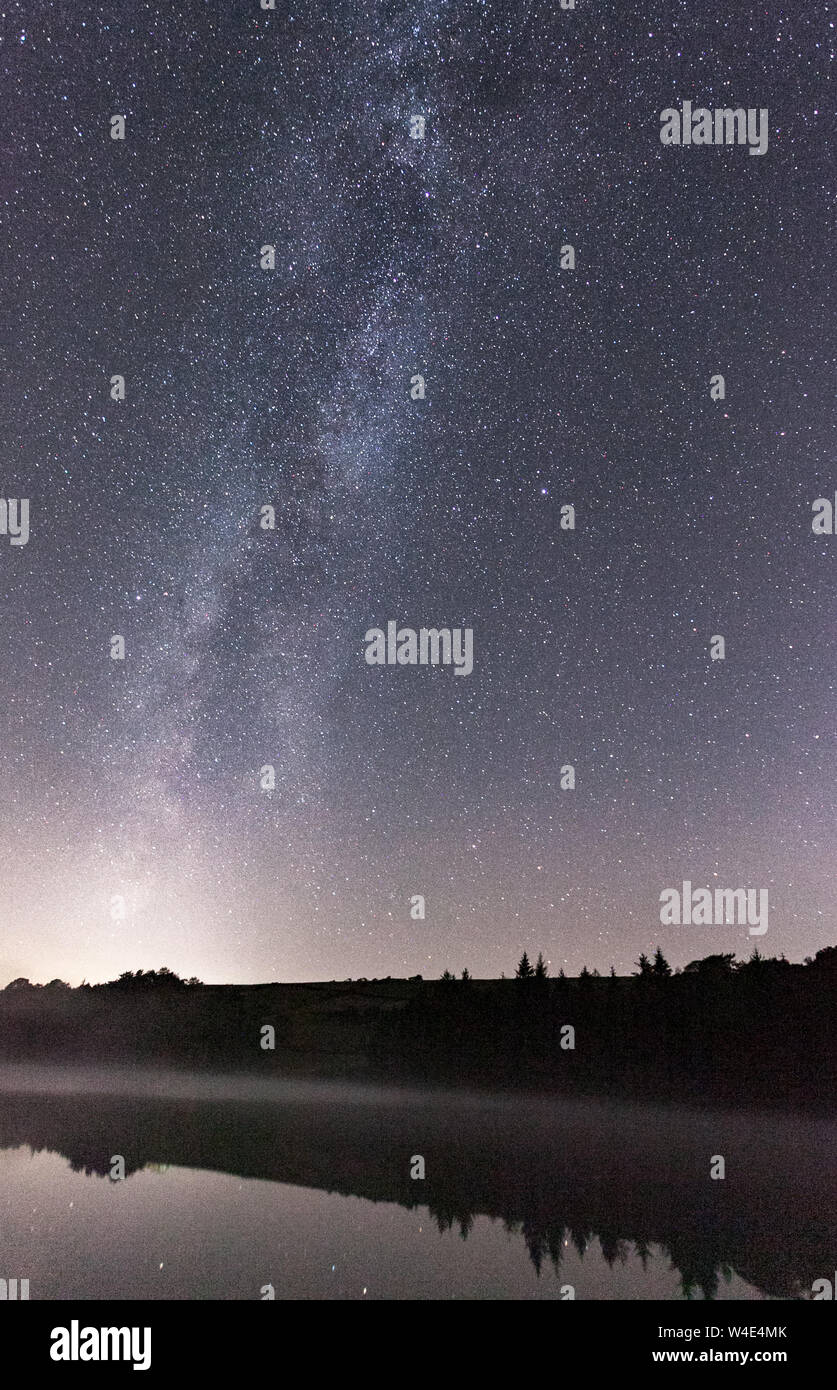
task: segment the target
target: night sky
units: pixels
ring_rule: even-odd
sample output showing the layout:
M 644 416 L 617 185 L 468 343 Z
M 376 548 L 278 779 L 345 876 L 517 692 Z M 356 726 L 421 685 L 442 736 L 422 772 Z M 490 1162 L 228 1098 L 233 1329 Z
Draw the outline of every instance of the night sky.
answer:
M 819 0 L 777 3 L 609 0 L 418 3 L 223 0 L 170 3 L 1 0 L 2 497 L 31 499 L 28 544 L 0 535 L 0 978 L 99 980 L 159 964 L 212 982 L 512 972 L 523 948 L 573 975 L 586 965 L 625 973 L 659 942 L 675 967 L 713 951 L 751 952 L 747 926 L 660 926 L 659 893 L 674 885 L 768 888 L 771 924 L 758 949 L 798 960 L 835 940 L 835 537 L 812 534 L 812 502 L 835 494 L 834 19 Z M 363 634 L 388 623 L 473 628 L 474 669 L 368 666 Z M 660 111 L 694 105 L 769 108 L 769 148 L 662 146 Z M 426 896 L 426 920 L 411 920 L 410 895 Z M 726 660 L 709 660 L 713 635 L 725 636 Z M 710 399 L 712 374 L 725 375 L 726 399 Z M 110 399 L 112 375 L 125 375 L 126 400 Z M 111 139 L 112 115 L 126 116 L 125 141 Z M 561 245 L 575 247 L 576 269 L 561 270 Z M 576 530 L 560 529 L 564 504 L 576 507 Z M 112 635 L 125 636 L 125 661 L 110 658 Z M 276 246 L 275 270 L 260 268 L 263 245 Z M 561 790 L 564 764 L 576 767 L 576 789 Z M 265 764 L 275 767 L 275 791 L 259 788 Z M 258 524 L 265 505 L 276 507 L 275 531 Z M 424 139 L 410 138 L 413 115 L 426 117 Z M 414 375 L 425 376 L 426 398 L 410 398 Z

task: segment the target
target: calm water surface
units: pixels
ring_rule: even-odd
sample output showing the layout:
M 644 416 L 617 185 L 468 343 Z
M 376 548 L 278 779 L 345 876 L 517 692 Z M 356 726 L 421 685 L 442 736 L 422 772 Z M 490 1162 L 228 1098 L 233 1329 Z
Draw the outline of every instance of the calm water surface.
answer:
M 29 1278 L 31 1299 L 260 1299 L 263 1285 L 272 1284 L 278 1299 L 556 1299 L 571 1284 L 577 1299 L 808 1298 L 814 1278 L 832 1277 L 837 1253 L 837 1123 L 803 1116 L 696 1110 L 573 1099 L 534 1099 L 335 1083 L 258 1081 L 250 1078 L 4 1067 L 0 1080 L 0 1277 Z M 126 1180 L 110 1180 L 111 1160 L 118 1153 L 125 1158 Z M 724 1156 L 727 1177 L 714 1182 L 709 1175 L 713 1156 Z M 424 1156 L 425 1180 L 410 1179 L 411 1159 Z

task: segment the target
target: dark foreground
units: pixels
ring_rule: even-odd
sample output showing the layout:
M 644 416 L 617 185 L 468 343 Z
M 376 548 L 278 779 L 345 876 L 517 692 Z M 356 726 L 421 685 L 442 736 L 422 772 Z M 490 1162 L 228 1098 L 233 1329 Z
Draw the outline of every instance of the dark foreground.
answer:
M 278 1299 L 516 1298 L 557 1300 L 814 1299 L 818 1280 L 832 1278 L 837 1234 L 834 1173 L 837 1121 L 813 1116 L 550 1096 L 513 1096 L 445 1089 L 160 1072 L 18 1066 L 0 1068 L 0 1172 L 6 1204 L 4 1227 L 7 1273 L 29 1279 L 32 1299 L 258 1299 L 269 1284 Z
M 805 967 L 772 960 L 733 970 L 713 957 L 698 970 L 662 979 L 652 977 L 479 981 L 394 980 L 245 986 L 147 982 L 77 988 L 23 987 L 0 991 L 0 1060 L 162 1066 L 198 1070 L 251 1072 L 257 1075 L 416 1081 L 603 1096 L 752 1103 L 833 1111 L 837 1092 L 837 949 L 830 947 Z

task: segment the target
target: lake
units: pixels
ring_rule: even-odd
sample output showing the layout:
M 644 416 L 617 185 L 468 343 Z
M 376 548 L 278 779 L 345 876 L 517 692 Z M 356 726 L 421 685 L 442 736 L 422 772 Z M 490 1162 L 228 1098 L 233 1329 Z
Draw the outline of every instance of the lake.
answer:
M 1 1278 L 29 1279 L 30 1299 L 261 1299 L 270 1285 L 277 1299 L 554 1299 L 575 1299 L 806 1298 L 816 1278 L 831 1277 L 837 1252 L 835 1169 L 837 1122 L 799 1114 L 692 1109 L 591 1099 L 500 1095 L 316 1081 L 18 1065 L 0 1067 Z M 710 1177 L 723 1158 L 724 1179 Z

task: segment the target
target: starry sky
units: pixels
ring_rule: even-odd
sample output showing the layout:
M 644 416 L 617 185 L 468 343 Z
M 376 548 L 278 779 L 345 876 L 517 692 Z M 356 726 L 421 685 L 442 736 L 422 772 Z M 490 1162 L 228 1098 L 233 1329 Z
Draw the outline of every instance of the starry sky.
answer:
M 812 501 L 835 493 L 834 11 L 820 3 L 579 0 L 573 12 L 550 0 L 429 0 L 425 3 L 221 0 L 173 6 L 153 0 L 0 0 L 0 246 L 2 250 L 2 496 L 31 499 L 28 545 L 0 536 L 0 978 L 99 980 L 159 964 L 213 982 L 512 972 L 523 948 L 574 975 L 584 965 L 625 973 L 659 942 L 675 967 L 712 951 L 751 952 L 746 926 L 660 926 L 659 893 L 678 885 L 768 888 L 771 923 L 759 949 L 798 960 L 835 940 L 835 537 L 811 534 Z M 769 108 L 769 149 L 663 147 L 659 112 L 681 104 Z M 363 634 L 386 624 L 472 627 L 475 669 L 367 666 Z M 712 635 L 725 636 L 726 660 L 709 661 Z M 426 897 L 426 920 L 411 920 L 410 895 Z M 720 372 L 727 398 L 710 400 L 709 377 Z M 125 661 L 110 659 L 111 635 L 125 636 Z M 560 269 L 561 245 L 575 246 L 576 269 Z M 260 268 L 262 245 L 276 246 L 275 270 Z M 576 530 L 558 525 L 565 503 L 576 507 Z M 109 135 L 115 113 L 127 118 L 124 142 Z M 275 531 L 258 525 L 265 504 L 276 507 Z M 126 379 L 126 400 L 109 397 L 115 373 Z M 570 763 L 578 785 L 561 790 L 560 767 Z M 426 377 L 425 399 L 410 398 L 415 373 Z M 275 790 L 259 788 L 265 764 L 275 767 Z M 413 115 L 425 116 L 424 139 L 409 137 Z

